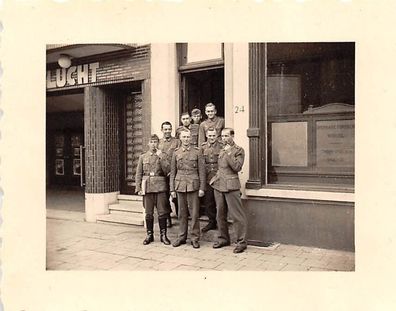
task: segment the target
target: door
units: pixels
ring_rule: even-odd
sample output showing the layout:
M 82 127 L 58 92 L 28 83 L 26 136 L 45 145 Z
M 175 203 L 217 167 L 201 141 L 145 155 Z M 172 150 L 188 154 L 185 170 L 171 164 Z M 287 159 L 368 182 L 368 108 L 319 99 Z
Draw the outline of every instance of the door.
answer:
M 121 170 L 120 175 L 120 192 L 123 194 L 134 194 L 135 190 L 135 179 L 136 169 L 139 157 L 143 150 L 143 116 L 142 112 L 143 104 L 143 99 L 141 91 L 135 91 L 130 90 L 120 95 L 121 112 L 120 117 L 121 122 L 120 149 L 120 166 Z
M 83 144 L 83 131 L 82 130 L 65 130 L 53 132 L 51 145 L 51 157 L 52 161 L 51 176 L 51 184 L 63 186 L 80 186 L 81 181 L 80 180 L 82 171 L 81 169 L 82 165 L 81 160 L 80 148 Z

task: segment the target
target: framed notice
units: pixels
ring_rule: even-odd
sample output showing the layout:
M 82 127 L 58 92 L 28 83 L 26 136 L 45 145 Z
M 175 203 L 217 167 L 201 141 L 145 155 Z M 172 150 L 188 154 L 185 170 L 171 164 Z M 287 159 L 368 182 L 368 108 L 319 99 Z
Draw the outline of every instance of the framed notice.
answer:
M 63 157 L 63 148 L 56 148 L 56 157 Z
M 308 165 L 308 144 L 307 129 L 308 125 L 307 122 L 280 122 L 278 123 L 272 123 L 272 138 L 271 136 L 272 143 L 271 147 L 272 151 L 272 166 L 295 167 L 304 167 Z
M 63 148 L 64 146 L 64 136 L 61 134 L 57 135 L 55 137 L 55 146 L 58 147 Z
M 355 124 L 355 120 L 332 120 L 328 121 L 316 121 L 316 136 L 317 134 L 316 144 L 317 166 L 320 167 L 333 167 L 354 168 L 354 146 Z
M 72 135 L 71 138 L 71 145 L 74 147 L 79 147 L 81 144 L 81 140 L 79 135 Z
M 80 148 L 76 147 L 73 148 L 73 153 L 74 157 L 80 157 Z
M 64 159 L 56 159 L 55 162 L 55 175 L 64 175 Z
M 81 160 L 79 159 L 73 159 L 73 175 L 81 175 Z

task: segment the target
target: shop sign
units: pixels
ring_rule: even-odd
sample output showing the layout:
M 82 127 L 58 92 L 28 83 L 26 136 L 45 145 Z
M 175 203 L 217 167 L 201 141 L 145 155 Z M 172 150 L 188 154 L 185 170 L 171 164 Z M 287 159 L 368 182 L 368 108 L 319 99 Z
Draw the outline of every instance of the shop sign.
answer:
M 96 63 L 84 64 L 76 66 L 72 66 L 68 68 L 60 68 L 56 69 L 55 76 L 54 80 L 54 74 L 49 69 L 47 72 L 47 88 L 58 88 L 70 86 L 81 85 L 89 83 L 95 83 L 97 79 L 97 70 L 99 67 L 99 62 L 94 62 Z

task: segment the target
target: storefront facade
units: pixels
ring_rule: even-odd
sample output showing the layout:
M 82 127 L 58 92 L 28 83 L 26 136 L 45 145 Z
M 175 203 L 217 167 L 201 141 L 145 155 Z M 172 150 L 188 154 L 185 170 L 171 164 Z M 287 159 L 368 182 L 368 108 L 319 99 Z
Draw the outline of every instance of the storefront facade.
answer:
M 350 250 L 354 249 L 354 47 L 352 43 L 316 44 L 227 43 L 221 44 L 172 44 L 113 46 L 114 51 L 103 51 L 110 46 L 63 47 L 47 49 L 47 69 L 47 112 L 52 109 L 54 113 L 47 113 L 47 141 L 55 141 L 52 145 L 47 143 L 47 184 L 52 184 L 57 170 L 61 173 L 61 159 L 65 175 L 67 158 L 61 156 L 69 148 L 81 162 L 81 178 L 86 194 L 86 221 L 96 221 L 96 216 L 108 213 L 108 205 L 117 201 L 119 193 L 132 196 L 134 191 L 134 172 L 138 156 L 145 148 L 150 133 L 161 135 L 161 122 L 168 121 L 178 127 L 180 113 L 198 107 L 204 113 L 205 103 L 212 102 L 217 106 L 218 115 L 224 117 L 226 126 L 235 128 L 235 142 L 246 150 L 245 164 L 240 175 L 243 186 L 241 190 L 249 221 L 248 239 L 251 244 L 262 245 L 269 241 L 291 244 Z M 49 103 L 56 97 L 67 106 L 66 99 L 83 98 L 83 138 L 71 141 L 78 125 L 58 126 L 63 118 L 61 112 Z M 83 55 L 73 58 L 71 66 L 62 69 L 55 62 L 61 54 L 74 54 Z M 70 145 L 61 147 L 59 132 Z M 69 115 L 81 115 L 81 108 L 78 112 L 68 111 Z M 77 151 L 77 142 L 82 146 Z
M 97 221 L 97 215 L 109 214 L 108 205 L 117 201 L 119 193 L 134 194 L 134 172 L 138 158 L 147 142 L 147 138 L 151 130 L 149 121 L 150 109 L 150 45 L 71 45 L 51 48 L 47 50 L 47 112 L 52 109 L 53 113 L 47 113 L 47 183 L 50 187 L 55 181 L 50 177 L 57 174 L 58 185 L 69 186 L 66 176 L 69 168 L 63 164 L 69 162 L 68 154 L 60 152 L 67 149 L 70 142 L 68 134 L 70 126 L 62 124 L 72 122 L 74 114 L 82 118 L 80 129 L 81 139 L 72 148 L 77 156 L 77 147 L 81 150 L 79 157 L 74 157 L 73 162 L 79 162 L 78 186 L 85 188 L 85 209 L 87 221 Z M 56 61 L 65 56 L 73 56 L 72 60 L 63 69 Z M 79 94 L 78 103 L 73 105 L 73 95 Z M 54 135 L 48 124 L 55 124 L 51 128 L 57 130 Z M 74 106 L 77 111 L 67 111 Z M 58 140 L 58 145 L 49 142 Z M 73 166 L 73 174 L 77 170 Z

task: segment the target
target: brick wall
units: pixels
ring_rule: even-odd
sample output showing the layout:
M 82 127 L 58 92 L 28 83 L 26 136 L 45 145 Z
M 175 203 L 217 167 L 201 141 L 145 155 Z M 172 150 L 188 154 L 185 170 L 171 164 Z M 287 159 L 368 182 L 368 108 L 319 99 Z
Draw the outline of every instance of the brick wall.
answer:
M 119 121 L 119 106 L 117 103 L 116 97 L 107 90 L 96 87 L 87 87 L 85 90 L 84 115 L 85 127 L 85 153 L 86 157 L 85 161 L 86 183 L 85 193 L 103 193 L 119 191 L 119 139 L 118 135 Z

